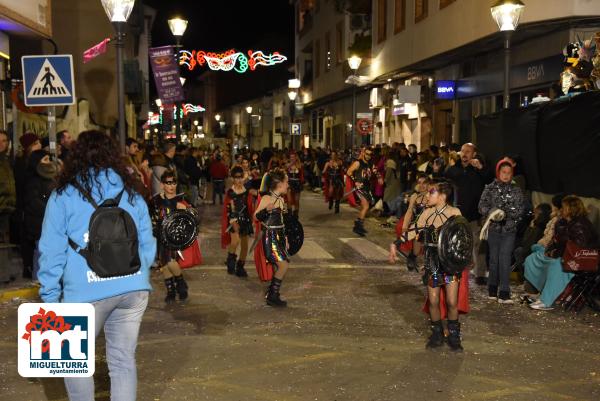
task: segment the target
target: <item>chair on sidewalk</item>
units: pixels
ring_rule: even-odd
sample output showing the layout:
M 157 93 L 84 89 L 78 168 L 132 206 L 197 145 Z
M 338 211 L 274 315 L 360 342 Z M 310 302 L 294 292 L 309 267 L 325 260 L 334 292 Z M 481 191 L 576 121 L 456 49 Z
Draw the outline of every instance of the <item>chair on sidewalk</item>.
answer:
M 557 304 L 562 307 L 565 311 L 572 311 L 578 314 L 586 305 L 596 311 L 600 311 L 600 272 L 594 272 L 592 273 L 577 273 L 565 290 L 558 299 Z

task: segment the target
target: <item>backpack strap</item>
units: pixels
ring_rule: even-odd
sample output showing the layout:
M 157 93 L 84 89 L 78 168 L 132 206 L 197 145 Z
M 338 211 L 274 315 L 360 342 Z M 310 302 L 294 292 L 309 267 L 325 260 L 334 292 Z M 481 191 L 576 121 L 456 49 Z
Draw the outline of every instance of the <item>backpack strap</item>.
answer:
M 99 207 L 98 205 L 88 192 L 84 190 L 82 186 L 75 180 L 70 184 L 72 185 L 80 192 L 89 203 L 91 203 L 95 210 Z
M 82 248 L 70 238 L 68 238 L 68 241 L 71 248 L 77 253 L 87 260 L 88 251 L 87 248 Z
M 123 189 L 119 192 L 118 196 L 114 199 L 117 206 L 119 205 L 123 195 L 125 191 L 125 187 L 123 187 Z

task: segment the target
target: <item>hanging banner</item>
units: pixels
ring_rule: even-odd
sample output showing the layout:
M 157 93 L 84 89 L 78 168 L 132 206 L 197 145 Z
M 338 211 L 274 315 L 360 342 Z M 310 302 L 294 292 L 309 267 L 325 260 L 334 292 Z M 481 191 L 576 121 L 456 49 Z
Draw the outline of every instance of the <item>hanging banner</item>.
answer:
M 180 79 L 179 68 L 176 61 L 173 46 L 164 46 L 149 49 L 149 55 L 150 61 L 158 94 L 163 104 L 170 104 L 184 100 L 184 95 Z
M 83 54 L 83 62 L 84 64 L 90 61 L 96 57 L 107 52 L 108 43 L 110 42 L 110 38 L 107 38 L 103 40 L 103 41 L 96 45 L 86 50 Z
M 356 113 L 356 128 L 358 133 L 363 136 L 370 134 L 373 130 L 373 126 L 372 115 L 371 113 Z

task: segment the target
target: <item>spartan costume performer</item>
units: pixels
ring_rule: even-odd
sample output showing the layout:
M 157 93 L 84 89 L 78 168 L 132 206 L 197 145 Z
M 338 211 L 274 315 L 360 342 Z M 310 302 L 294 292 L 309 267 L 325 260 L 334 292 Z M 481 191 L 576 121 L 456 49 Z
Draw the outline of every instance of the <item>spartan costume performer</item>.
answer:
M 294 216 L 298 217 L 300 202 L 300 197 L 304 181 L 303 167 L 295 152 L 292 151 L 289 156 L 289 160 L 287 164 L 286 169 L 289 184 L 288 187 L 287 198 L 291 211 Z
M 335 203 L 335 213 L 338 214 L 340 210 L 340 202 L 343 196 L 344 191 L 343 170 L 343 161 L 339 159 L 336 152 L 331 152 L 331 159 L 324 165 L 323 175 L 325 179 L 324 191 L 325 197 L 329 204 L 329 210 L 331 210 Z
M 371 190 L 371 179 L 374 174 L 371 161 L 372 155 L 372 148 L 365 148 L 361 154 L 358 160 L 354 161 L 347 170 L 347 185 L 349 196 L 349 203 L 353 206 L 360 206 L 359 216 L 355 222 L 353 231 L 360 236 L 365 236 L 367 232 L 364 227 L 364 220 L 368 211 L 373 204 L 374 200 Z
M 267 305 L 275 307 L 286 307 L 288 303 L 280 298 L 280 286 L 289 266 L 289 257 L 300 249 L 304 236 L 302 227 L 294 215 L 287 212 L 283 196 L 288 190 L 288 177 L 281 171 L 272 171 L 264 177 L 262 189 L 268 191 L 260 199 L 258 208 L 254 215 L 257 221 L 257 236 L 255 240 L 256 246 L 254 250 L 255 261 L 260 280 L 265 281 L 271 279 L 271 283 L 267 291 L 266 298 Z
M 427 343 L 427 348 L 436 348 L 442 346 L 444 342 L 444 333 L 441 319 L 447 314 L 448 344 L 453 351 L 462 351 L 460 332 L 460 324 L 458 320 L 459 312 L 468 313 L 468 273 L 465 269 L 472 261 L 473 238 L 467 222 L 461 215 L 459 209 L 448 205 L 452 192 L 452 187 L 447 181 L 435 180 L 430 184 L 427 200 L 429 208 L 425 209 L 418 219 L 405 236 L 403 240 L 410 240 L 416 237 L 424 245 L 425 261 L 425 271 L 424 280 L 427 284 L 428 291 L 426 309 L 430 315 L 432 333 Z M 401 241 L 397 241 L 392 249 L 392 259 L 395 260 L 395 253 Z M 440 291 L 443 286 L 444 292 Z
M 190 246 L 197 236 L 197 220 L 195 227 L 182 219 L 174 218 L 186 216 L 175 216 L 182 210 L 187 210 L 189 206 L 182 196 L 176 194 L 177 182 L 173 171 L 168 170 L 161 175 L 161 184 L 162 192 L 151 198 L 150 209 L 155 237 L 158 239 L 158 257 L 164 279 L 167 292 L 165 302 L 169 303 L 174 301 L 178 294 L 180 301 L 188 298 L 188 286 L 182 274 L 181 268 L 178 262 L 178 251 Z
M 430 181 L 429 177 L 424 173 L 419 173 L 415 187 L 415 191 L 410 196 L 407 210 L 405 214 L 398 222 L 396 228 L 397 238 L 401 238 L 404 234 L 408 232 L 409 227 L 414 225 L 419 217 L 427 207 L 428 185 Z M 408 252 L 407 261 L 407 268 L 412 271 L 414 270 L 418 270 L 417 261 L 417 256 L 420 252 L 420 247 L 418 242 L 409 241 L 401 245 L 401 251 Z
M 240 167 L 234 167 L 231 171 L 231 175 L 234 181 L 232 186 L 226 193 L 221 222 L 221 242 L 222 248 L 228 248 L 228 255 L 226 263 L 228 274 L 234 274 L 239 277 L 247 277 L 247 273 L 244 267 L 247 253 L 248 253 L 248 236 L 253 234 L 252 220 L 253 208 L 253 198 L 249 190 L 244 187 L 244 170 Z M 240 244 L 240 254 L 239 260 L 235 251 Z

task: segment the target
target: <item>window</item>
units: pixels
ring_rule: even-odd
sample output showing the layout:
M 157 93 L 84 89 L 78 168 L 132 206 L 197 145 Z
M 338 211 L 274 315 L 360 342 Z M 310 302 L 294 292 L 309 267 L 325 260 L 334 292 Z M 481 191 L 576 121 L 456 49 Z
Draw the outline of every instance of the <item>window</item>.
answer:
M 336 29 L 336 47 L 335 52 L 337 64 L 340 64 L 344 62 L 344 38 L 343 33 L 344 21 L 341 21 L 337 24 Z
M 446 7 L 452 3 L 456 1 L 454 0 L 440 0 L 440 9 L 442 9 Z
M 427 17 L 428 15 L 428 0 L 415 0 L 415 21 L 416 23 L 421 21 Z
M 321 58 L 320 57 L 321 53 L 320 42 L 318 39 L 315 43 L 314 52 L 314 74 L 315 78 L 319 77 L 320 73 Z
M 405 20 L 406 10 L 406 0 L 395 0 L 394 21 L 394 33 L 398 33 L 404 30 L 406 26 Z
M 387 27 L 386 20 L 386 16 L 387 0 L 378 0 L 377 14 L 378 34 L 377 32 L 378 43 L 380 43 L 386 39 L 386 33 Z
M 328 31 L 325 36 L 325 71 L 329 71 L 331 69 L 332 59 L 331 38 L 331 33 L 332 32 Z

